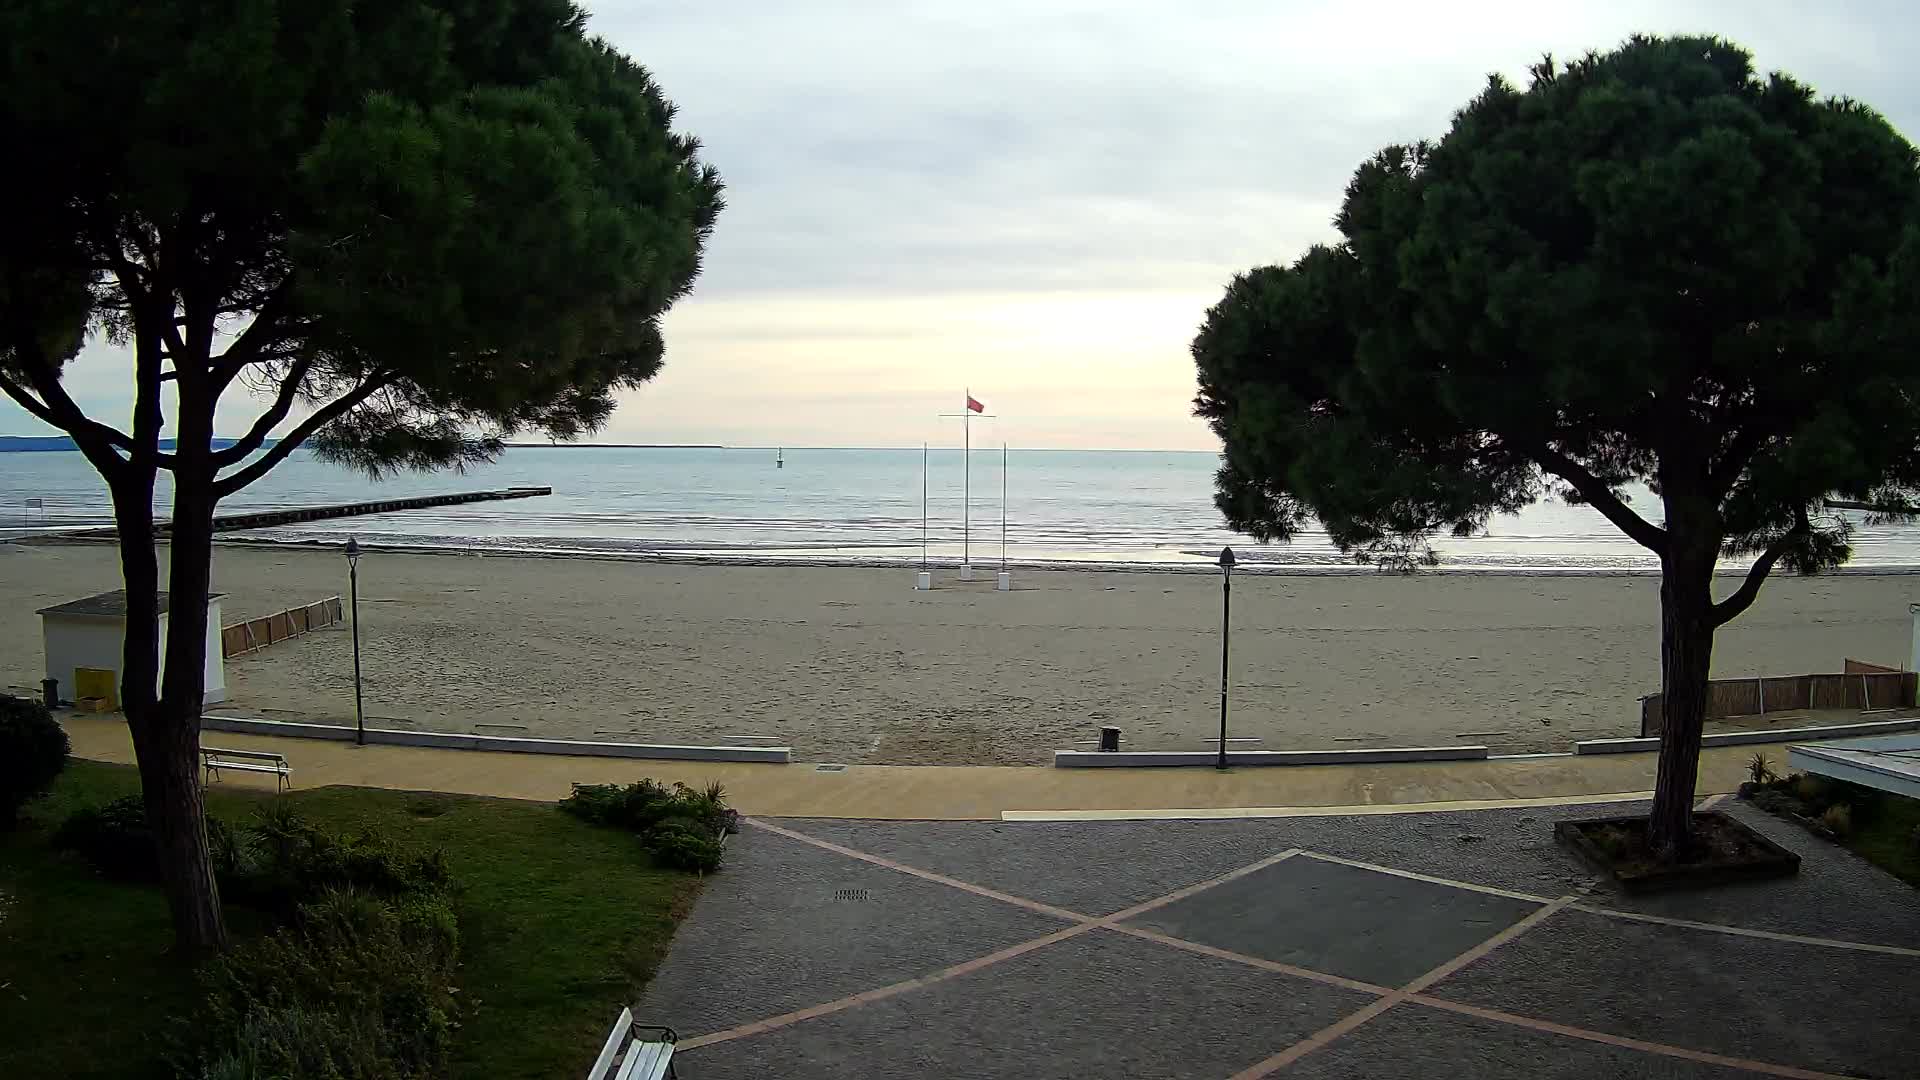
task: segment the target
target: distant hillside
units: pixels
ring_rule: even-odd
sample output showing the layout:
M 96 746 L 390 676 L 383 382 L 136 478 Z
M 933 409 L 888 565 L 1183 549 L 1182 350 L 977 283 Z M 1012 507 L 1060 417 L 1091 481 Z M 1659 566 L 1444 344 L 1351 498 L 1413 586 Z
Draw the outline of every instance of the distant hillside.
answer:
M 0 436 L 0 453 L 19 452 L 45 452 L 78 451 L 70 436 Z M 214 449 L 223 449 L 232 445 L 239 440 L 216 437 L 210 442 Z M 161 439 L 158 448 L 168 452 L 175 448 L 175 439 Z M 267 445 L 271 445 L 275 440 L 268 440 Z

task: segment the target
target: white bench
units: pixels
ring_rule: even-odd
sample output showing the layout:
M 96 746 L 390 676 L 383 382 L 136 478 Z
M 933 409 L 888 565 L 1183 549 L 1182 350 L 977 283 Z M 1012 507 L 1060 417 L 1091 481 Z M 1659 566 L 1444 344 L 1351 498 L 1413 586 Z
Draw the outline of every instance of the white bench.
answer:
M 210 785 L 225 770 L 273 774 L 276 778 L 276 791 L 291 787 L 290 766 L 284 756 L 274 753 L 203 747 L 201 751 L 204 771 L 203 786 Z
M 587 1080 L 661 1080 L 675 1077 L 671 1061 L 677 1036 L 670 1027 L 637 1024 L 630 1009 L 624 1009 L 587 1077 Z

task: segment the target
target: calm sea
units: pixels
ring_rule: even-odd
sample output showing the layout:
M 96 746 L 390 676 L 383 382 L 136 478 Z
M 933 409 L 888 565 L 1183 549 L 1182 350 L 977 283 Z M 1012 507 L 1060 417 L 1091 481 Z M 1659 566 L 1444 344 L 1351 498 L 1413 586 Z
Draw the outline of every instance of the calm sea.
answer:
M 919 562 L 922 551 L 922 452 L 917 449 L 785 449 L 781 468 L 774 449 L 541 448 L 512 448 L 496 463 L 460 474 L 403 475 L 377 484 L 299 452 L 256 485 L 222 505 L 227 512 L 522 485 L 551 485 L 552 496 L 383 514 L 238 534 L 279 541 L 341 541 L 351 532 L 364 543 L 469 549 L 609 553 L 689 559 L 904 564 Z M 996 448 L 973 452 L 970 511 L 964 518 L 962 453 L 935 449 L 927 457 L 927 552 L 939 564 L 957 563 L 966 551 L 977 566 L 1000 561 L 1004 512 L 1007 559 L 1017 563 L 1203 564 L 1229 543 L 1249 568 L 1328 572 L 1352 567 L 1320 534 L 1304 535 L 1291 544 L 1262 546 L 1225 528 L 1210 501 L 1217 456 L 1206 452 L 1012 450 L 1004 473 Z M 1495 522 L 1484 537 L 1437 540 L 1444 570 L 1558 573 L 1652 571 L 1658 564 L 1591 509 L 1547 503 Z M 106 489 L 77 452 L 0 454 L 0 535 L 106 523 Z M 1894 527 L 1857 533 L 1854 567 L 1920 567 L 1920 529 Z

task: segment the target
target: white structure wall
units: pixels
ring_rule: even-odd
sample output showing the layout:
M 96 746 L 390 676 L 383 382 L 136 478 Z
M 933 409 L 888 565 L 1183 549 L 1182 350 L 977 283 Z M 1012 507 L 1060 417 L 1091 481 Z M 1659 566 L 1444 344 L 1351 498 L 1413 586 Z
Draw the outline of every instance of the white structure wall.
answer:
M 50 612 L 42 614 L 46 677 L 58 680 L 62 699 L 73 700 L 77 683 L 75 672 L 78 667 L 113 670 L 116 688 L 123 682 L 121 674 L 125 621 L 123 617 Z M 204 679 L 206 704 L 224 701 L 227 697 L 220 633 L 221 611 L 219 599 L 209 601 Z M 159 616 L 161 673 L 165 665 L 168 614 Z

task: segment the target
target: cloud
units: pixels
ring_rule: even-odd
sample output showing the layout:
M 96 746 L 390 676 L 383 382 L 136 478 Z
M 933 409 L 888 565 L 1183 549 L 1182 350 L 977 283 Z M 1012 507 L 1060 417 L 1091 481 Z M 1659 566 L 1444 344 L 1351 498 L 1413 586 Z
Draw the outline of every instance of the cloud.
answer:
M 612 441 L 913 444 L 964 385 L 997 397 L 1007 430 L 1038 445 L 1212 447 L 1211 435 L 1187 414 L 1194 381 L 1185 347 L 1206 308 L 1235 271 L 1288 258 L 1333 234 L 1331 219 L 1352 168 L 1381 145 L 1437 135 L 1492 70 L 1517 79 L 1545 51 L 1564 56 L 1616 44 L 1632 32 L 1716 32 L 1754 49 L 1759 63 L 1875 105 L 1906 131 L 1920 123 L 1920 85 L 1907 60 L 1920 50 L 1920 29 L 1895 2 L 1832 3 L 1813 11 L 1795 2 L 1378 3 L 1362 7 L 1296 0 L 1190 6 L 1138 3 L 673 3 L 596 3 L 589 27 L 646 65 L 680 108 L 677 126 L 700 137 L 730 190 L 698 290 L 669 317 L 669 364 L 659 380 L 626 400 L 604 436 Z M 104 402 L 124 375 L 96 375 L 93 356 L 74 373 Z M 0 430 L 33 430 L 26 417 L 0 411 Z

